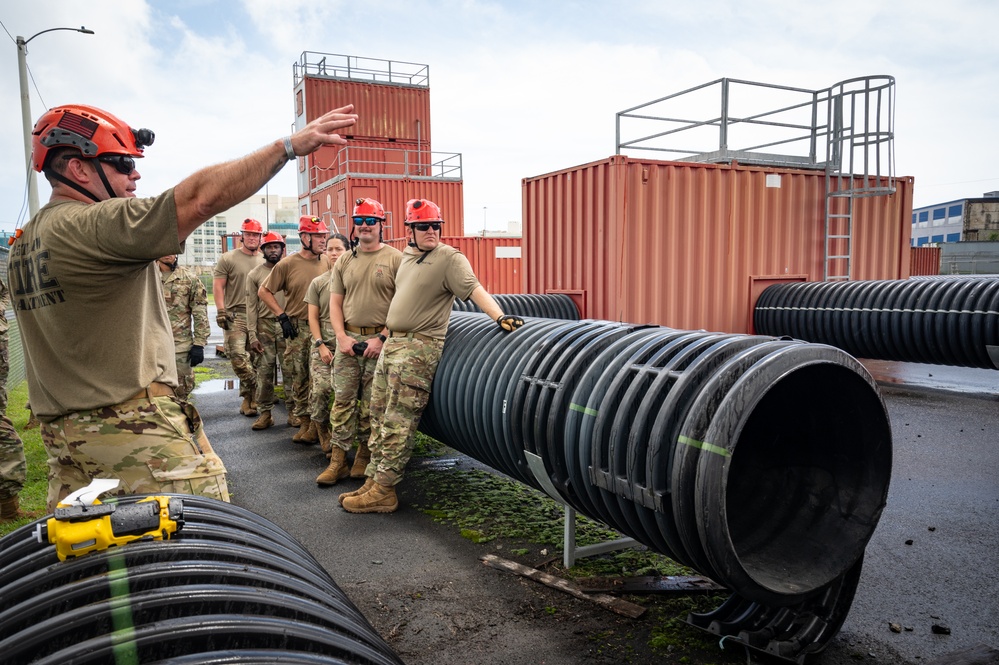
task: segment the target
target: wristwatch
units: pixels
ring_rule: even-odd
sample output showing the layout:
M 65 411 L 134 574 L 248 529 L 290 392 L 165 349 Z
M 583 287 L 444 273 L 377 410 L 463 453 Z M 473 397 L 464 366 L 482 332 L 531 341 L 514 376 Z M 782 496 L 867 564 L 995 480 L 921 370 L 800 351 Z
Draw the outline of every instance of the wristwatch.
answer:
M 385 342 L 387 338 L 386 337 L 384 334 L 380 333 L 377 336 L 383 344 Z
M 321 339 L 316 339 L 314 342 L 314 348 L 319 348 L 319 346 L 323 344 L 323 340 Z

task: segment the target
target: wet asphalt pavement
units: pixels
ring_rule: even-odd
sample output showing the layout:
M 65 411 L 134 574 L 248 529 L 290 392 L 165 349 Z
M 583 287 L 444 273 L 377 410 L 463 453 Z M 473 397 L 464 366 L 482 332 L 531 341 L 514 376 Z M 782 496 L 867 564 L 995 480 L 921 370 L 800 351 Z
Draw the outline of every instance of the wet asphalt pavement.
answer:
M 836 665 L 860 662 L 922 663 L 977 644 L 999 647 L 999 372 L 875 362 L 865 363 L 880 383 L 891 419 L 894 441 L 894 462 L 888 505 L 866 553 L 864 571 L 853 606 L 840 633 L 814 664 Z M 326 465 L 318 446 L 293 445 L 282 406 L 274 411 L 278 426 L 262 432 L 250 431 L 251 419 L 238 414 L 239 397 L 233 381 L 217 381 L 196 390 L 195 401 L 204 418 L 208 436 L 228 467 L 233 502 L 280 524 L 313 553 L 352 600 L 408 663 L 575 663 L 590 657 L 593 645 L 586 638 L 523 619 L 523 606 L 535 601 L 539 585 L 482 566 L 480 547 L 408 505 L 403 491 L 403 507 L 393 515 L 349 515 L 338 506 L 336 496 L 361 484 L 351 479 L 331 488 L 317 488 L 313 479 Z M 222 341 L 211 312 L 213 335 L 205 355 L 215 364 L 213 345 Z M 397 639 L 401 633 L 412 633 L 414 640 Z M 945 628 L 950 634 L 935 634 L 934 626 Z

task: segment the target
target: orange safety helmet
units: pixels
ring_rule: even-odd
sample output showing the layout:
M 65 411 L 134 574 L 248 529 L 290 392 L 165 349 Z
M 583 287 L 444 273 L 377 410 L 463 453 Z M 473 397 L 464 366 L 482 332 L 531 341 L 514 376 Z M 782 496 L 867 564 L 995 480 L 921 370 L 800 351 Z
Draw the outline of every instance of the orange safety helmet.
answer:
M 312 234 L 319 233 L 329 234 L 328 228 L 322 220 L 314 216 L 301 216 L 299 222 L 298 233 L 308 233 Z
M 144 148 L 153 144 L 155 136 L 151 130 L 145 129 L 135 130 L 113 115 L 97 108 L 84 105 L 72 104 L 53 108 L 45 112 L 36 123 L 32 131 L 32 164 L 34 169 L 40 172 L 45 168 L 48 155 L 52 149 L 63 147 L 77 148 L 84 158 L 93 158 L 103 154 L 119 154 L 142 158 Z
M 260 222 L 256 220 L 251 218 L 246 218 L 243 222 L 240 229 L 241 232 L 246 232 L 263 233 L 263 228 Z
M 407 202 L 406 216 L 405 225 L 417 222 L 437 222 L 444 223 L 438 205 L 431 201 L 424 199 L 414 199 Z
M 383 205 L 376 200 L 369 198 L 358 198 L 355 202 L 356 204 L 353 213 L 353 217 L 373 217 L 378 218 L 384 221 L 386 217 Z
M 282 245 L 286 245 L 284 238 L 278 233 L 273 231 L 269 231 L 262 239 L 261 246 L 268 244 L 275 243 L 279 243 Z

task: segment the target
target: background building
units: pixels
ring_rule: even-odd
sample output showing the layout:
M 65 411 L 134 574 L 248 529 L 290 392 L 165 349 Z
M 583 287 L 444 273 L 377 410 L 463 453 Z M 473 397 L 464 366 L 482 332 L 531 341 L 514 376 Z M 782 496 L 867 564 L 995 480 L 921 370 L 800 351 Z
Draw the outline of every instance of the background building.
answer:
M 999 191 L 986 192 L 981 198 L 970 198 L 931 205 L 914 209 L 912 215 L 911 245 L 917 248 L 928 244 L 951 243 L 962 241 L 999 241 Z
M 199 273 L 209 271 L 215 264 L 223 252 L 223 237 L 229 237 L 227 249 L 231 249 L 237 240 L 230 239 L 234 234 L 238 234 L 242 223 L 247 217 L 259 220 L 266 230 L 273 230 L 285 236 L 289 253 L 301 249 L 297 233 L 298 216 L 297 211 L 297 197 L 265 194 L 256 194 L 232 208 L 214 217 L 194 231 L 187 241 L 185 251 L 179 260 L 180 265 L 194 267 Z

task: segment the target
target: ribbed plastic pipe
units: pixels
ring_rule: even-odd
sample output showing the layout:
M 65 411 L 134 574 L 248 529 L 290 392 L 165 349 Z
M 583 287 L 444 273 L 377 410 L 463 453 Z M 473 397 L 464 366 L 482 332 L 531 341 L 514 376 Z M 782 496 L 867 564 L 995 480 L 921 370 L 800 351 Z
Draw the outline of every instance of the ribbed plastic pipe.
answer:
M 804 340 L 836 346 L 859 358 L 863 358 L 995 369 L 999 366 L 999 278 L 958 278 L 954 279 L 792 283 L 770 286 L 762 292 L 754 308 L 754 326 L 757 333 L 769 335 L 785 335 Z
M 0 650 L 4 664 L 129 663 L 340 663 L 397 664 L 401 662 L 311 554 L 280 527 L 248 511 L 224 502 L 184 495 L 184 526 L 171 541 L 138 541 L 60 562 L 52 545 L 38 543 L 33 533 L 40 519 L 0 539 Z M 124 497 L 121 502 L 135 501 L 138 497 Z
M 553 319 L 577 320 L 581 317 L 576 305 L 569 295 L 562 294 L 493 294 L 494 298 L 505 314 L 546 318 Z M 471 300 L 465 301 L 456 298 L 452 307 L 453 311 L 472 312 L 481 312 L 480 308 Z
M 891 432 L 887 413 L 875 382 L 855 359 L 833 347 L 771 337 L 692 332 L 606 322 L 530 319 L 517 333 L 503 333 L 492 321 L 472 314 L 454 313 L 421 431 L 524 483 L 544 489 L 527 464 L 526 452 L 538 455 L 564 503 L 729 587 L 746 600 L 776 607 L 800 604 L 838 584 L 858 563 L 884 509 L 891 471 Z

